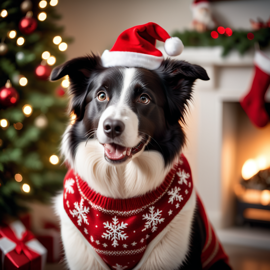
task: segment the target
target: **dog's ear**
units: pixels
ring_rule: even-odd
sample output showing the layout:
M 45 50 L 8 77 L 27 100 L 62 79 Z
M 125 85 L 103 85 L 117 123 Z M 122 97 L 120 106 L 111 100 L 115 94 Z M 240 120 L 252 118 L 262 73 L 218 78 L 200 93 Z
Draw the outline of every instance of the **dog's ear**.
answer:
M 89 79 L 92 73 L 101 69 L 102 69 L 100 57 L 93 54 L 85 57 L 81 57 L 70 60 L 59 66 L 53 69 L 50 76 L 50 80 L 53 81 L 57 80 L 67 75 L 69 76 L 70 85 L 69 90 L 69 94 L 71 98 L 69 108 L 69 113 L 73 112 L 77 115 L 76 119 L 80 120 L 83 116 L 84 112 L 84 104 L 85 98 L 87 94 L 89 82 Z
M 187 62 L 167 59 L 163 61 L 163 62 L 157 71 L 162 76 L 166 83 L 165 85 L 166 89 L 167 102 L 168 102 L 166 111 L 170 114 L 165 118 L 169 119 L 169 123 L 175 123 L 179 121 L 185 122 L 184 117 L 188 106 L 188 102 L 192 97 L 192 87 L 196 79 L 209 80 L 209 78 L 204 68 L 198 65 L 193 65 Z

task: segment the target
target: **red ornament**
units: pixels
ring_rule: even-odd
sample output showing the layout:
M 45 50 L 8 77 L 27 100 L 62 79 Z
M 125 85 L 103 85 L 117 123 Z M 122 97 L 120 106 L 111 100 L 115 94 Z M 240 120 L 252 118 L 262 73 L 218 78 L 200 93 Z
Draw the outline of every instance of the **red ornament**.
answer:
M 247 36 L 248 39 L 251 40 L 254 38 L 254 34 L 252 33 L 248 33 Z
M 58 87 L 60 88 L 57 88 L 56 93 L 56 95 L 60 97 L 64 95 L 65 93 L 64 89 L 62 87 Z
M 25 17 L 20 21 L 19 26 L 20 31 L 24 34 L 31 34 L 37 27 L 37 23 L 36 19 L 35 19 L 31 17 Z
M 217 39 L 219 35 L 216 31 L 212 31 L 211 33 L 211 37 L 215 39 Z
M 16 90 L 11 85 L 9 81 L 8 81 L 4 87 L 0 88 L 0 103 L 1 107 L 9 107 L 15 105 L 19 98 L 19 96 Z
M 49 77 L 51 72 L 51 68 L 47 65 L 41 65 L 43 64 L 39 65 L 35 70 L 35 73 L 37 77 L 41 80 L 47 80 Z
M 231 36 L 233 33 L 233 32 L 230 28 L 226 28 L 225 31 L 227 36 Z
M 220 25 L 217 29 L 219 34 L 224 34 L 225 32 L 225 28 L 221 26 Z

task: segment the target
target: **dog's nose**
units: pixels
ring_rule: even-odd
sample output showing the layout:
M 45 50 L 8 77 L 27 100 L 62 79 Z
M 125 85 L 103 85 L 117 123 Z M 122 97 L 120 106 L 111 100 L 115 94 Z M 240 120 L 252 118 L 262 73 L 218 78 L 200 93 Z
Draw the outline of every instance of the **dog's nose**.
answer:
M 113 138 L 118 136 L 121 135 L 125 128 L 125 124 L 122 121 L 109 118 L 107 118 L 104 122 L 103 126 L 104 132 L 108 137 Z

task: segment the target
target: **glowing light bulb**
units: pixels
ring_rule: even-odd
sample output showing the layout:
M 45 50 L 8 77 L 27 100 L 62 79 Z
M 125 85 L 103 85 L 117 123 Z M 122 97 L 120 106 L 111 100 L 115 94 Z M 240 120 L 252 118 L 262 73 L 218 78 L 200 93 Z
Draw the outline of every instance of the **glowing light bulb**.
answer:
M 53 39 L 53 43 L 57 45 L 61 43 L 62 39 L 61 36 L 55 36 Z
M 5 18 L 8 14 L 7 10 L 3 9 L 0 14 L 1 16 L 1 17 Z
M 22 110 L 23 112 L 27 117 L 31 115 L 33 110 L 31 106 L 27 104 L 23 106 Z
M 47 16 L 48 15 L 44 12 L 40 12 L 42 13 L 39 13 L 38 18 L 39 21 L 42 21 L 46 20 Z
M 1 119 L 0 122 L 0 124 L 2 128 L 6 128 L 7 127 L 9 123 L 8 120 L 4 119 Z
M 39 7 L 41 8 L 45 8 L 47 5 L 47 1 L 43 0 L 39 2 Z
M 16 37 L 17 33 L 15 30 L 11 30 L 8 34 L 9 38 L 11 38 L 12 39 Z
M 263 190 L 261 194 L 261 204 L 264 205 L 268 205 L 270 202 L 270 191 L 268 190 Z
M 258 172 L 258 168 L 255 160 L 251 159 L 250 159 L 248 160 L 247 160 L 244 164 L 242 168 L 242 175 L 243 179 L 247 180 L 251 178 L 253 176 Z
M 44 51 L 41 56 L 43 58 L 41 59 L 47 60 L 50 56 L 50 52 L 48 51 Z
M 57 155 L 52 155 L 49 159 L 50 163 L 54 165 L 58 164 L 59 163 L 59 159 Z
M 263 170 L 267 168 L 268 167 L 268 163 L 266 158 L 263 156 L 261 156 L 257 158 L 256 161 L 258 169 L 259 170 Z
M 60 51 L 64 51 L 67 50 L 68 45 L 66 44 L 68 43 L 63 42 L 58 46 L 60 47 L 58 47 Z
M 47 60 L 48 65 L 52 65 L 51 66 L 55 64 L 56 62 L 56 58 L 54 56 L 50 56 Z
M 19 80 L 19 84 L 22 86 L 26 86 L 28 82 L 27 78 L 25 77 L 21 77 Z
M 15 174 L 15 176 L 14 177 L 17 182 L 21 182 L 23 179 L 22 175 L 20 174 Z
M 30 191 L 30 186 L 28 184 L 24 184 L 22 185 L 22 189 L 25 193 L 29 193 Z
M 63 86 L 61 87 L 68 88 L 70 84 L 70 83 L 68 79 L 64 79 L 61 84 Z
M 25 40 L 23 37 L 19 37 L 17 40 L 17 45 L 22 46 L 24 44 Z
M 50 3 L 51 6 L 56 6 L 58 4 L 58 0 L 51 0 Z

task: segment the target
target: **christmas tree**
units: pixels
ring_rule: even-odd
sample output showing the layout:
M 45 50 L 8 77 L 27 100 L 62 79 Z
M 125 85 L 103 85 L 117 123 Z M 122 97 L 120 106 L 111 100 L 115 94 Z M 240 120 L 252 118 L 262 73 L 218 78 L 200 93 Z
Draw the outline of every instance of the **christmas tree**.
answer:
M 64 130 L 66 121 L 65 109 L 67 102 L 64 87 L 68 86 L 69 82 L 67 77 L 62 82 L 62 87 L 48 80 L 52 68 L 66 60 L 63 51 L 67 50 L 68 43 L 72 40 L 62 37 L 63 28 L 56 25 L 56 21 L 60 18 L 55 9 L 58 0 L 39 1 L 31 0 L 0 0 L 0 36 L 1 40 L 0 47 L 0 221 L 9 216 L 15 216 L 26 210 L 25 202 L 37 200 L 44 202 L 48 202 L 56 191 L 61 188 L 66 168 L 62 166 L 58 157 L 60 138 Z

